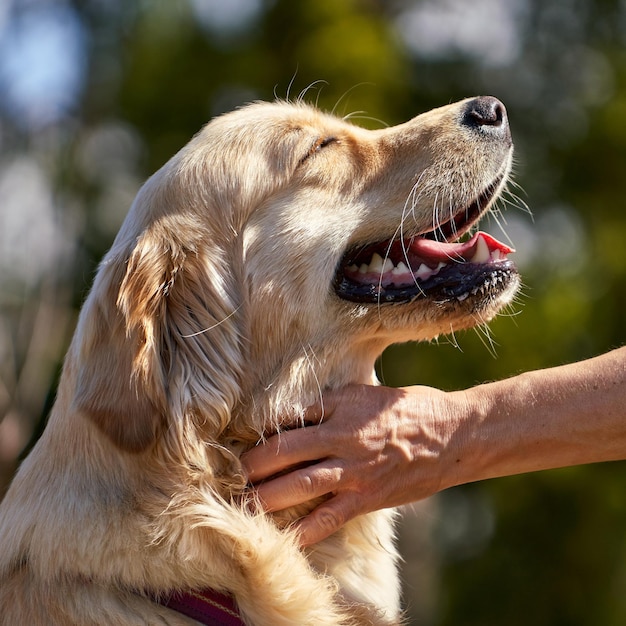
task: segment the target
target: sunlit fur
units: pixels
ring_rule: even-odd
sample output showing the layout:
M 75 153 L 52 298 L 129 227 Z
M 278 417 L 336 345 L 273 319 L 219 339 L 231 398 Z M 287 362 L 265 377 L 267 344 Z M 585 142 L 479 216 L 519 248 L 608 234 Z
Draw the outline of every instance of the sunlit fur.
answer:
M 392 342 L 423 339 L 488 320 L 512 297 L 516 284 L 503 294 L 444 304 L 425 300 L 394 306 L 366 306 L 339 300 L 330 286 L 343 253 L 353 245 L 428 230 L 473 199 L 510 166 L 510 147 L 489 142 L 460 124 L 463 103 L 437 109 L 400 126 L 372 132 L 301 104 L 258 103 L 213 120 L 143 186 L 97 275 L 67 355 L 55 405 L 42 438 L 22 465 L 0 509 L 0 622 L 5 626 L 184 624 L 194 623 L 151 600 L 175 589 L 214 589 L 234 594 L 246 623 L 258 626 L 397 624 L 401 618 L 391 511 L 359 517 L 311 551 L 300 551 L 291 530 L 249 504 L 238 455 L 269 433 L 279 431 L 285 415 L 302 412 L 323 390 L 351 383 L 374 383 L 373 362 Z

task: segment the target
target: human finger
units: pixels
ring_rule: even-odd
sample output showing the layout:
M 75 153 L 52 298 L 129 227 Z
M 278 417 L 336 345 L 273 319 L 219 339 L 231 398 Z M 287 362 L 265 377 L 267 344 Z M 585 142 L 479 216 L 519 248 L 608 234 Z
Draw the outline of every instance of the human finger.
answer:
M 322 503 L 306 516 L 300 519 L 295 525 L 300 545 L 304 547 L 313 545 L 332 535 L 343 527 L 349 521 L 365 511 L 360 510 L 359 499 L 354 493 L 344 492 Z
M 291 467 L 326 457 L 328 453 L 325 447 L 323 438 L 321 437 L 317 425 L 283 432 L 273 436 L 263 443 L 256 446 L 242 455 L 241 461 L 249 482 L 254 483 L 268 478 Z
M 268 512 L 273 512 L 283 510 L 304 503 L 333 492 L 340 486 L 343 473 L 341 466 L 330 460 L 296 470 L 259 485 L 254 489 L 264 509 Z

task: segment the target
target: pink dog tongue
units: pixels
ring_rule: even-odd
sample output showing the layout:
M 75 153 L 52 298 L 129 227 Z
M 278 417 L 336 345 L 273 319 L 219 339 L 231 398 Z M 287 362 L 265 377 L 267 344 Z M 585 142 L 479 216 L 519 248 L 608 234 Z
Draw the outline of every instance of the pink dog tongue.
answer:
M 410 245 L 410 251 L 422 258 L 424 258 L 435 261 L 448 262 L 452 259 L 457 258 L 462 258 L 466 260 L 471 260 L 476 253 L 479 243 L 479 239 L 483 240 L 490 254 L 498 250 L 503 257 L 511 253 L 515 250 L 504 244 L 485 232 L 479 231 L 472 238 L 465 242 L 459 243 L 446 243 L 418 237 L 413 240 Z

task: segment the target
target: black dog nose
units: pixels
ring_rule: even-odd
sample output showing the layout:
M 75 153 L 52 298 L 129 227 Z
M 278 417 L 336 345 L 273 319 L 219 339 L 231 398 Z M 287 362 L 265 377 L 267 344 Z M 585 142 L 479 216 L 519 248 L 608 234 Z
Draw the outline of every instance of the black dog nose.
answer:
M 482 96 L 471 100 L 467 103 L 464 111 L 462 121 L 463 125 L 500 138 L 510 137 L 510 133 L 506 109 L 502 102 L 496 98 L 491 96 Z

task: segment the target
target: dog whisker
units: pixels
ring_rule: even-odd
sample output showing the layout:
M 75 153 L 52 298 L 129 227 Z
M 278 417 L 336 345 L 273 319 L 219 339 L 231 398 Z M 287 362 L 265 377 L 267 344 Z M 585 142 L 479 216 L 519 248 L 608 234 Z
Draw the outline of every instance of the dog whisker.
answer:
M 320 424 L 323 422 L 324 416 L 324 404 L 322 386 L 319 379 L 316 368 L 313 362 L 314 360 L 320 363 L 310 342 L 308 345 L 301 344 L 302 351 L 304 355 L 305 361 L 315 382 L 317 393 L 322 409 Z M 305 426 L 304 422 L 301 426 Z
M 303 103 L 307 95 L 311 90 L 316 89 L 319 91 L 317 97 L 318 99 L 323 87 L 328 85 L 328 82 L 320 79 L 312 82 L 300 92 L 296 100 L 296 103 Z
M 231 313 L 214 324 L 208 327 L 193 333 L 181 335 L 182 338 L 193 338 L 213 330 L 230 319 L 241 309 L 241 305 L 234 309 Z
M 389 124 L 379 118 L 374 117 L 372 116 L 364 115 L 365 111 L 356 111 L 345 115 L 342 119 L 347 120 L 361 120 L 372 121 L 378 123 L 383 128 L 388 128 Z
M 497 344 L 489 327 L 486 321 L 477 315 L 476 315 L 477 323 L 474 328 L 475 333 L 492 358 L 497 359 Z
M 372 85 L 372 83 L 366 82 L 362 82 L 354 85 L 345 91 L 338 99 L 332 109 L 331 112 L 332 115 L 335 115 L 338 108 L 341 102 L 345 100 L 350 93 L 360 87 L 367 85 Z M 345 119 L 347 118 L 342 118 Z

